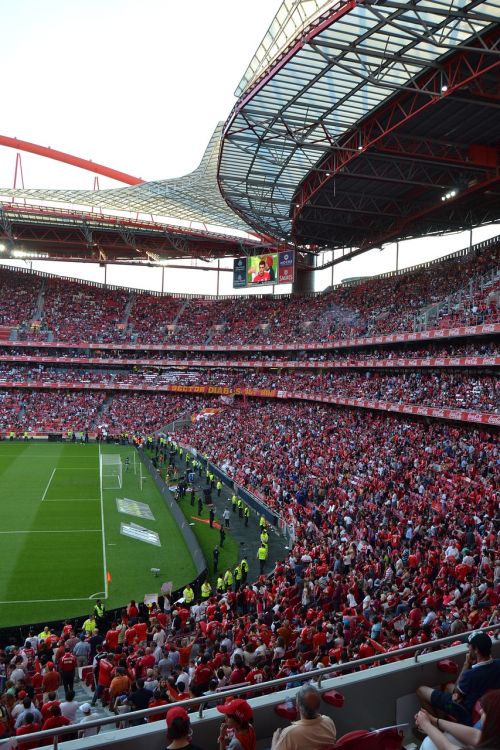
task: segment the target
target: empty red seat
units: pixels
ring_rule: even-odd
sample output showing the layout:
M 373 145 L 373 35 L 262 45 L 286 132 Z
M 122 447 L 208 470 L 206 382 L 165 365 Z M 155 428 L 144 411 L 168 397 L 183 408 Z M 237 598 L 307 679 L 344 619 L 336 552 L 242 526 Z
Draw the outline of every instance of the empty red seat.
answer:
M 275 713 L 280 717 L 288 720 L 289 721 L 296 721 L 299 717 L 297 709 L 295 704 L 292 700 L 287 700 L 275 706 L 274 709 Z
M 93 688 L 94 686 L 94 675 L 92 667 L 88 668 L 84 668 L 90 670 L 85 673 L 85 677 L 82 669 L 82 678 L 85 682 L 88 687 Z
M 458 674 L 459 668 L 455 661 L 449 658 L 445 658 L 438 661 L 437 665 L 439 670 L 447 674 Z
M 343 694 L 337 690 L 333 689 L 323 692 L 322 697 L 325 702 L 330 705 L 341 709 L 344 705 L 345 699 Z
M 400 750 L 402 745 L 403 737 L 396 728 L 387 728 L 386 729 L 369 731 L 367 730 L 356 730 L 345 735 L 337 741 L 334 750 L 342 748 L 342 750 Z

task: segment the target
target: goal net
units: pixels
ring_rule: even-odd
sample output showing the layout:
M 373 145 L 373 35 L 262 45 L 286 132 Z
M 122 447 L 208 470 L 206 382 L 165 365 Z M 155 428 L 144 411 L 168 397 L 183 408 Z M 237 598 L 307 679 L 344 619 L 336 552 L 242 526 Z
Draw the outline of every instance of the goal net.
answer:
M 104 489 L 121 489 L 123 481 L 122 471 L 122 462 L 120 454 L 100 454 L 100 468 L 102 487 Z

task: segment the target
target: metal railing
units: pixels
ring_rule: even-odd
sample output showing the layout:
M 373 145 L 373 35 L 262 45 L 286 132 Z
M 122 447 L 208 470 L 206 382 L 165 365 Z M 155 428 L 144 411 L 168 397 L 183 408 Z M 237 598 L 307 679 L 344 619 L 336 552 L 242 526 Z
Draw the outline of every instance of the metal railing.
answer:
M 234 697 L 250 697 L 254 694 L 283 687 L 290 683 L 302 683 L 315 680 L 320 690 L 324 679 L 332 679 L 347 671 L 357 670 L 363 666 L 369 666 L 377 662 L 378 664 L 407 656 L 413 656 L 416 664 L 419 656 L 424 652 L 436 651 L 459 641 L 465 646 L 470 635 L 482 631 L 495 632 L 497 639 L 500 635 L 500 623 L 467 632 L 392 651 L 386 652 L 340 664 L 331 665 L 314 670 L 243 687 L 238 686 L 207 696 L 202 696 L 160 706 L 94 720 L 86 722 L 82 725 L 74 724 L 63 727 L 32 733 L 16 739 L 21 750 L 23 741 L 47 744 L 39 741 L 52 738 L 54 750 L 58 748 L 58 738 L 65 735 L 73 735 L 78 732 L 119 723 L 121 721 L 134 722 L 144 718 L 154 717 L 163 714 L 174 706 L 181 706 L 187 710 L 197 709 L 199 719 L 203 717 L 203 713 L 211 703 L 215 704 L 223 699 Z M 0 749 L 10 743 L 10 739 L 0 741 Z M 272 693 L 266 697 L 272 698 Z

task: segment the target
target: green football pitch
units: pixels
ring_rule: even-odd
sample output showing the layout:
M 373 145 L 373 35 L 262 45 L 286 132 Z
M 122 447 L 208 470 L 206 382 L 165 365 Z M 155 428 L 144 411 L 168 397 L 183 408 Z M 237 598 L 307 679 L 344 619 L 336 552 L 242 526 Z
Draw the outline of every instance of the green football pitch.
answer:
M 116 445 L 1 442 L 0 447 L 0 627 L 89 615 L 96 598 L 106 599 L 107 609 L 123 606 L 132 598 L 141 601 L 145 594 L 157 593 L 163 582 L 172 581 L 174 590 L 196 576 L 191 555 L 176 523 L 133 447 Z M 122 488 L 115 476 L 101 477 L 100 454 L 120 454 L 122 461 Z M 128 498 L 148 505 L 155 520 L 121 513 L 117 507 L 117 498 Z M 159 535 L 160 547 L 121 533 L 121 523 L 138 525 Z M 160 577 L 154 577 L 150 568 L 160 568 Z M 130 463 L 127 471 L 125 462 L 127 456 Z

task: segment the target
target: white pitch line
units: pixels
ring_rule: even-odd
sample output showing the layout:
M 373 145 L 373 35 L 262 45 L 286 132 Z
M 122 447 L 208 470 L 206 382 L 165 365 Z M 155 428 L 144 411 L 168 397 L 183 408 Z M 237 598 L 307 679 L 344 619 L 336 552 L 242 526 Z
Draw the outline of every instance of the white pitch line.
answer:
M 63 467 L 57 466 L 58 470 L 82 471 L 84 470 L 91 471 L 95 471 L 95 467 Z
M 56 468 L 54 468 L 48 482 L 42 497 L 41 502 L 43 502 L 44 501 L 48 490 L 52 480 L 56 471 Z
M 0 531 L 0 534 L 28 534 L 32 533 L 39 534 L 67 533 L 94 533 L 101 532 L 101 529 L 74 529 L 72 530 L 22 530 Z
M 108 597 L 107 565 L 106 558 L 106 544 L 104 520 L 103 495 L 103 479 L 102 474 L 101 451 L 101 446 L 99 442 L 99 466 L 100 488 L 100 503 L 101 517 L 102 539 L 103 570 L 104 578 L 104 585 L 105 599 L 109 598 Z

